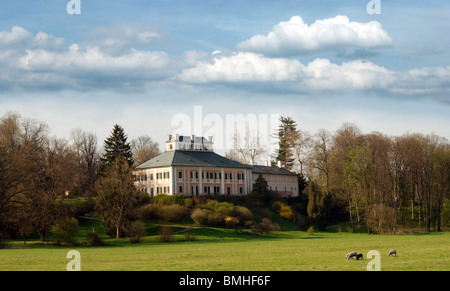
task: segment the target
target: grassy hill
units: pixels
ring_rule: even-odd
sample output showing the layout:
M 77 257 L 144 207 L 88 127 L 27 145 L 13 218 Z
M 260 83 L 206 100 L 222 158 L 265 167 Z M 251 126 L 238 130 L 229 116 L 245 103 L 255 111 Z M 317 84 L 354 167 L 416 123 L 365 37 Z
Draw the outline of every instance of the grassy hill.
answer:
M 25 246 L 22 241 L 14 241 L 7 244 L 0 251 L 0 270 L 57 270 L 64 271 L 69 260 L 65 257 L 69 250 L 78 250 L 81 255 L 81 270 L 147 270 L 170 271 L 279 271 L 316 270 L 357 270 L 364 271 L 370 260 L 366 256 L 370 250 L 378 250 L 381 255 L 381 270 L 450 270 L 450 233 L 430 233 L 402 235 L 370 235 L 358 233 L 315 232 L 313 236 L 298 228 L 294 223 L 285 221 L 274 214 L 273 221 L 281 223 L 281 231 L 275 232 L 262 236 L 236 233 L 233 229 L 214 227 L 202 227 L 186 229 L 186 225 L 178 225 L 172 228 L 174 234 L 172 243 L 160 243 L 158 232 L 162 224 L 151 222 L 146 223 L 147 234 L 139 244 L 131 244 L 128 239 L 113 239 L 103 234 L 100 222 L 95 220 L 82 220 L 79 240 L 84 241 L 87 230 L 95 228 L 105 242 L 104 246 L 91 247 L 81 243 L 75 246 L 57 246 L 50 244 L 44 244 L 36 240 L 30 240 Z M 346 260 L 345 255 L 352 250 L 364 254 L 364 260 Z M 386 257 L 389 249 L 397 249 L 398 257 Z M 185 236 L 186 232 L 195 237 L 195 241 L 186 241 Z

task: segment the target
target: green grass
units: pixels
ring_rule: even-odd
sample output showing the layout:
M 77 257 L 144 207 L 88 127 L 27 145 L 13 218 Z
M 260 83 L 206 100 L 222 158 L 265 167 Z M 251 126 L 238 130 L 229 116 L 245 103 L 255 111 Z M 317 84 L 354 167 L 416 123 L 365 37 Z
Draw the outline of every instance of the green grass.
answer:
M 0 270 L 33 270 L 64 271 L 69 260 L 65 257 L 69 250 L 78 250 L 81 255 L 81 269 L 86 271 L 91 270 L 147 270 L 170 271 L 286 271 L 309 270 L 339 270 L 364 271 L 370 259 L 366 258 L 367 251 L 378 250 L 381 255 L 381 270 L 450 270 L 450 233 L 431 233 L 408 235 L 370 235 L 359 233 L 316 232 L 311 236 L 305 231 L 293 230 L 292 225 L 282 225 L 282 231 L 262 236 L 235 233 L 233 230 L 222 228 L 199 228 L 188 231 L 195 234 L 195 241 L 185 242 L 184 233 L 175 234 L 173 243 L 161 243 L 157 234 L 160 226 L 148 224 L 146 237 L 138 244 L 130 244 L 128 239 L 112 239 L 103 234 L 101 235 L 107 245 L 100 247 L 90 247 L 82 244 L 77 246 L 57 246 L 31 241 L 24 245 L 22 241 L 9 242 L 4 249 L 0 249 Z M 84 240 L 86 231 L 93 228 L 102 229 L 97 221 L 83 221 L 79 239 Z M 356 251 L 364 255 L 364 261 L 346 260 L 345 254 L 352 251 Z M 398 252 L 398 257 L 387 257 L 388 250 L 396 248 Z M 182 229 L 174 227 L 174 231 Z

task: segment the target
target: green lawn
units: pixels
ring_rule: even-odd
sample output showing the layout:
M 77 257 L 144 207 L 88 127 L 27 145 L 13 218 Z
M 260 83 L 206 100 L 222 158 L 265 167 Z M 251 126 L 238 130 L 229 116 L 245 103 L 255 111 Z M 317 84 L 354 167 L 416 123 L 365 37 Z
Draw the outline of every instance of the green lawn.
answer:
M 21 241 L 10 242 L 4 249 L 0 249 L 0 270 L 59 270 L 64 271 L 69 260 L 65 257 L 69 250 L 78 250 L 81 255 L 81 270 L 109 270 L 212 271 L 264 271 L 331 270 L 357 270 L 364 271 L 370 260 L 365 256 L 369 250 L 378 250 L 381 255 L 381 270 L 450 270 L 450 232 L 407 235 L 376 235 L 323 232 L 317 232 L 312 236 L 303 231 L 293 230 L 276 232 L 262 236 L 236 234 L 233 230 L 218 228 L 201 228 L 188 231 L 195 234 L 195 241 L 185 242 L 184 233 L 175 234 L 175 242 L 161 243 L 157 234 L 158 227 L 149 225 L 146 237 L 138 244 L 130 244 L 127 238 L 118 240 L 103 237 L 107 245 L 101 247 L 44 245 L 35 241 L 29 242 L 25 247 Z M 364 261 L 346 260 L 345 254 L 352 251 L 356 251 L 364 255 Z M 398 257 L 386 257 L 389 249 L 397 249 Z M 92 225 L 84 223 L 81 234 Z

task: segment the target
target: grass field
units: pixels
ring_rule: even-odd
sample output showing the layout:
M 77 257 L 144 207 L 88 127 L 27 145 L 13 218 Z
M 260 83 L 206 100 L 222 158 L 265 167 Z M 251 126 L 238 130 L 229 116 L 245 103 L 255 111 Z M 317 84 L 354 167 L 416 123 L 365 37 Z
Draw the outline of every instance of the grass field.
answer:
M 158 226 L 149 224 L 146 235 L 140 244 L 130 244 L 128 239 L 113 239 L 103 236 L 106 246 L 90 247 L 82 244 L 77 246 L 64 246 L 46 245 L 33 240 L 25 245 L 19 241 L 9 242 L 0 252 L 0 270 L 26 270 L 65 271 L 68 261 L 66 255 L 69 250 L 78 250 L 81 255 L 81 267 L 82 271 L 101 270 L 119 270 L 190 271 L 294 271 L 309 270 L 364 271 L 371 259 L 365 257 L 370 250 L 378 250 L 381 256 L 381 270 L 450 270 L 450 232 L 400 235 L 370 235 L 359 233 L 315 232 L 313 236 L 304 231 L 294 230 L 286 230 L 262 236 L 239 234 L 230 229 L 218 228 L 203 228 L 188 230 L 195 235 L 195 241 L 185 241 L 184 233 L 175 234 L 173 243 L 161 243 L 157 234 Z M 353 250 L 365 255 L 363 260 L 346 260 L 345 255 Z M 397 249 L 398 257 L 386 257 L 390 249 Z M 80 234 L 80 239 L 92 224 L 85 223 Z

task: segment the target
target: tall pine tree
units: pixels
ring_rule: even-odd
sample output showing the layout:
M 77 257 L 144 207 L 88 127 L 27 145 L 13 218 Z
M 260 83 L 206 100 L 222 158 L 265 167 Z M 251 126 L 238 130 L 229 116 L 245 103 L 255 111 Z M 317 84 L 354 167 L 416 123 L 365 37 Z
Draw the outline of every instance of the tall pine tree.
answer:
M 290 117 L 280 117 L 280 124 L 278 132 L 279 144 L 278 154 L 276 160 L 281 162 L 282 167 L 287 168 L 285 169 L 291 170 L 293 166 L 294 162 L 294 158 L 291 150 L 292 148 L 292 144 L 289 137 L 291 132 L 296 130 L 297 123 Z
M 113 129 L 110 136 L 104 141 L 104 153 L 101 159 L 101 163 L 99 171 L 102 176 L 106 173 L 107 167 L 112 164 L 115 160 L 119 158 L 123 160 L 127 161 L 130 167 L 133 165 L 132 153 L 130 144 L 127 140 L 127 136 L 121 126 L 116 124 Z

